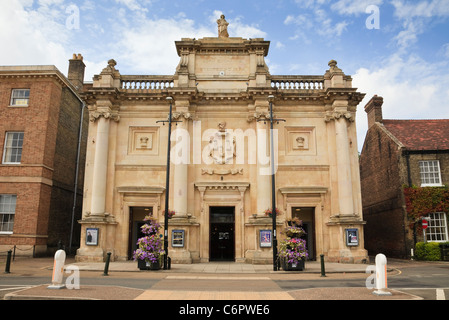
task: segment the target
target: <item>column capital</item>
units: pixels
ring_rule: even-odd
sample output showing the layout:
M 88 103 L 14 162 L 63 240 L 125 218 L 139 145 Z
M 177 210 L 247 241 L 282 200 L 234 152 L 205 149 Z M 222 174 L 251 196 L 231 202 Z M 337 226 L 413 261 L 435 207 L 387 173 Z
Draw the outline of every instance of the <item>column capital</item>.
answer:
M 341 118 L 348 120 L 350 122 L 355 122 L 355 113 L 347 111 L 327 111 L 325 115 L 325 122 L 329 122 L 334 120 L 338 120 Z

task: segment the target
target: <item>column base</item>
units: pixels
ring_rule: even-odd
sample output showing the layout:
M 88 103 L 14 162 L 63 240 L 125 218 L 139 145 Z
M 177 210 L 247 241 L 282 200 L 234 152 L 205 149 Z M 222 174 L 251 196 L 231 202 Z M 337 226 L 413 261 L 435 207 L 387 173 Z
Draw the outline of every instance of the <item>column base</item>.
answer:
M 112 252 L 111 261 L 115 261 L 115 251 L 114 247 L 115 239 L 115 227 L 117 224 L 114 217 L 106 213 L 102 215 L 92 215 L 86 216 L 81 220 L 77 221 L 81 224 L 81 233 L 80 246 L 74 259 L 78 262 L 104 262 L 108 252 Z M 96 229 L 97 233 L 95 238 L 86 241 L 87 235 L 87 229 Z

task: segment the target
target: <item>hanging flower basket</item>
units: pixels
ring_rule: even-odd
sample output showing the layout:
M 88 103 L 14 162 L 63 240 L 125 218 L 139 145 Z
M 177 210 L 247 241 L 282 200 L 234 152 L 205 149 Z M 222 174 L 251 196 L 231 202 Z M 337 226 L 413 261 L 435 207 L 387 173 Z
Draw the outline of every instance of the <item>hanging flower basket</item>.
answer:
M 272 218 L 273 214 L 272 216 L 272 209 L 270 208 L 266 210 L 265 211 L 265 215 L 271 218 Z M 276 216 L 279 216 L 281 213 L 279 209 L 277 208 L 275 209 L 276 213 Z
M 175 211 L 171 210 L 169 210 L 168 213 L 168 219 L 174 218 L 172 217 L 175 215 Z M 165 209 L 163 212 L 164 216 L 165 216 Z
M 134 260 L 137 260 L 138 264 L 138 268 L 141 270 L 157 270 L 161 269 L 161 264 L 162 256 L 166 253 L 163 249 L 163 242 L 162 235 L 157 233 L 161 226 L 155 219 L 149 216 L 144 219 L 145 223 L 141 228 L 141 232 L 147 235 L 137 240 L 138 249 L 134 253 Z

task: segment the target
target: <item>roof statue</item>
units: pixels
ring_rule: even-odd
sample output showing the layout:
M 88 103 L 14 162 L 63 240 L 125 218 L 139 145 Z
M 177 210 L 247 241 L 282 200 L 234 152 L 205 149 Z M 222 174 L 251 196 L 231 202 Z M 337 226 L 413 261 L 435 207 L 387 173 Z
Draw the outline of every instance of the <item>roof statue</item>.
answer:
M 218 28 L 218 34 L 219 38 L 228 38 L 229 36 L 227 29 L 227 28 L 229 24 L 225 19 L 225 17 L 222 13 L 221 18 L 217 20 Z

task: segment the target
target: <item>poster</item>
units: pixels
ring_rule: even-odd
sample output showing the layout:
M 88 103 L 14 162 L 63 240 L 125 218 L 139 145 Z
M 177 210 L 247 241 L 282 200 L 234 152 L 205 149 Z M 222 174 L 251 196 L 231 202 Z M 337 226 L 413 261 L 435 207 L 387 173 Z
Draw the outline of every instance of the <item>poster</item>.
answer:
M 172 247 L 184 247 L 185 231 L 186 230 L 172 230 Z
M 262 248 L 267 247 L 271 247 L 272 245 L 272 230 L 260 230 L 260 247 Z
M 97 228 L 86 228 L 86 245 L 95 246 L 99 245 L 98 244 L 98 235 L 99 229 Z
M 358 246 L 359 244 L 358 229 L 346 229 L 346 245 L 349 246 Z

